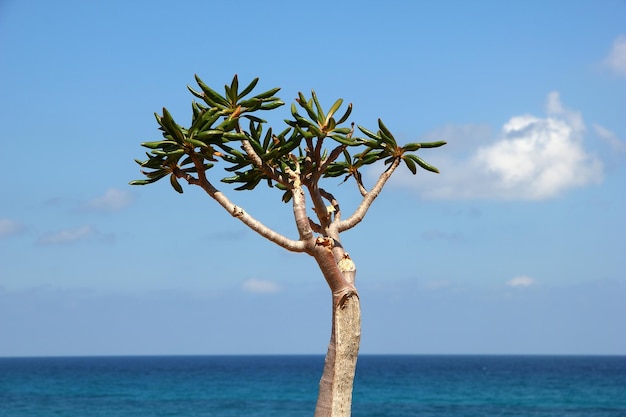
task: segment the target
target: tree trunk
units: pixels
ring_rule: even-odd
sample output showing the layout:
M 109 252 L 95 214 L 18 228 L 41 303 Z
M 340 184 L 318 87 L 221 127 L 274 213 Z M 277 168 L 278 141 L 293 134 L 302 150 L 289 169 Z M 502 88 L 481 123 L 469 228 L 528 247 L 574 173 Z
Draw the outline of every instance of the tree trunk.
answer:
M 355 293 L 344 298 L 342 302 L 333 298 L 333 320 L 331 337 L 325 361 L 324 369 L 320 384 L 319 394 L 315 413 L 315 417 L 347 417 L 351 415 L 352 392 L 360 340 L 361 315 L 359 298 Z
M 331 336 L 320 385 L 315 417 L 351 417 L 352 394 L 361 333 L 361 320 L 360 301 L 354 285 L 356 270 L 354 263 L 341 249 L 338 254 L 343 258 L 336 264 L 332 255 L 324 258 L 328 260 L 333 259 L 333 273 L 329 273 L 324 261 L 316 257 L 333 293 L 332 323 Z M 342 278 L 339 280 L 332 280 L 331 275 Z M 338 281 L 342 281 L 340 285 Z

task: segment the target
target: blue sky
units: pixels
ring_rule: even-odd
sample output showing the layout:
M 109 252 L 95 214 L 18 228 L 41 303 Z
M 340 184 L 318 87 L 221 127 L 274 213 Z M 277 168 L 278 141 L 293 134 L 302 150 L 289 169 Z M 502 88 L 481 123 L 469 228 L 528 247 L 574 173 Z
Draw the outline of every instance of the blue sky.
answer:
M 626 3 L 622 1 L 336 2 L 236 2 L 157 2 L 9 1 L 0 2 L 0 191 L 0 356 L 41 355 L 280 353 L 325 353 L 330 331 L 330 294 L 312 259 L 289 253 L 254 235 L 199 190 L 188 187 L 181 197 L 166 183 L 132 188 L 127 182 L 141 177 L 133 159 L 144 155 L 139 142 L 159 139 L 153 113 L 166 106 L 180 123 L 190 120 L 192 97 L 186 89 L 196 73 L 217 88 L 238 74 L 242 83 L 258 75 L 261 88 L 283 87 L 279 95 L 290 104 L 299 92 L 314 89 L 327 107 L 339 96 L 354 104 L 353 121 L 374 129 L 379 116 L 401 141 L 445 139 L 449 145 L 422 153 L 442 174 L 398 172 L 361 225 L 343 235 L 343 244 L 357 264 L 363 315 L 362 353 L 626 354 L 626 264 L 624 257 L 626 226 Z M 289 211 L 276 191 L 236 192 L 221 186 L 234 201 L 263 222 L 292 237 L 297 236 Z M 325 185 L 339 198 L 344 210 L 359 203 L 353 183 Z M 277 125 L 289 114 L 286 106 L 269 119 Z M 366 184 L 374 182 L 378 167 L 364 174 Z

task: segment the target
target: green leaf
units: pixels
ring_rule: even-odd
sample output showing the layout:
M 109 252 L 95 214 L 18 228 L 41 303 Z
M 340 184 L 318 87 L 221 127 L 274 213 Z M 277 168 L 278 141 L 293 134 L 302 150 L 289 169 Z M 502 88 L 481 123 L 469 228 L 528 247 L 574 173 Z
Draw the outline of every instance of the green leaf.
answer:
M 259 177 L 248 182 L 241 186 L 234 188 L 234 190 L 238 191 L 247 190 L 251 190 L 255 188 L 263 178 Z
M 421 148 L 436 148 L 444 145 L 448 143 L 445 141 L 438 141 L 436 142 L 432 142 L 420 143 Z
M 348 134 L 353 131 L 351 130 L 353 129 L 349 128 L 345 127 L 347 128 L 335 128 L 334 127 L 333 132 L 340 134 Z
M 213 130 L 202 131 L 196 134 L 195 137 L 196 139 L 201 140 L 206 143 L 214 144 L 221 143 L 221 138 L 224 133 L 222 130 L 212 129 Z
M 281 88 L 274 88 L 262 93 L 255 96 L 254 97 L 254 98 L 261 99 L 266 99 L 270 97 L 274 96 L 274 94 L 281 90 L 279 89 Z
M 325 130 L 326 132 L 330 132 L 334 131 L 335 127 L 336 127 L 336 123 L 335 119 L 331 117 L 326 123 L 325 126 Z
M 222 112 L 214 108 L 212 108 L 204 111 L 200 117 L 195 120 L 190 128 L 190 131 L 203 131 L 211 128 L 214 122 L 218 120 L 223 114 Z
M 394 137 L 384 124 L 381 119 L 378 119 L 378 122 L 380 130 L 380 136 L 383 142 L 384 142 L 391 147 L 394 151 L 397 147 L 397 143 Z
M 202 90 L 204 94 L 201 98 L 206 102 L 213 107 L 218 107 L 223 108 L 228 106 L 228 101 L 223 97 L 207 85 L 196 75 L 195 76 L 196 81 Z
M 384 124 L 380 118 L 379 117 L 378 122 L 379 127 L 383 134 L 384 134 L 390 137 L 394 137 L 393 136 L 386 126 Z
M 349 167 L 348 163 L 344 162 L 336 162 L 331 164 L 330 164 L 324 173 L 325 176 L 330 177 L 335 177 L 340 176 L 346 174 L 349 170 L 348 165 Z
M 253 148 L 254 152 L 258 153 L 257 154 L 257 155 L 262 156 L 266 153 L 266 151 L 261 145 L 259 142 L 253 139 L 249 139 L 249 142 Z
M 259 108 L 261 110 L 270 110 L 275 109 L 284 105 L 285 103 L 279 100 L 278 101 L 274 101 L 266 104 L 261 105 Z
M 252 115 L 246 114 L 242 116 L 252 121 L 259 123 L 267 123 L 266 120 L 260 118 Z
M 297 114 L 295 116 L 297 122 L 298 122 L 297 126 L 299 127 L 306 128 L 312 135 L 317 137 L 322 138 L 327 135 L 321 131 L 317 125 L 313 122 Z
M 171 173 L 171 170 L 167 168 L 162 168 L 157 170 L 149 172 L 141 171 L 148 179 L 157 179 L 157 180 Z
M 230 88 L 230 94 L 228 95 L 230 100 L 231 104 L 236 104 L 238 99 L 238 78 L 237 74 L 235 74 L 231 83 Z
M 161 124 L 166 131 L 166 132 L 170 134 L 177 143 L 181 144 L 184 140 L 184 135 L 180 127 L 175 122 L 168 110 L 164 106 L 163 111 L 163 115 L 160 119 Z
M 169 145 L 179 145 L 176 143 L 178 142 L 165 140 L 163 141 L 144 142 L 140 144 L 142 146 L 150 149 L 154 149 L 163 148 Z
M 421 144 L 419 143 L 410 143 L 403 146 L 404 151 L 411 152 L 415 151 L 421 148 Z
M 307 101 L 303 93 L 299 92 L 297 101 L 299 105 L 303 108 L 304 108 L 308 115 L 311 119 L 315 120 L 317 119 L 317 115 L 314 111 L 312 107 L 312 103 L 311 101 Z M 292 105 L 291 111 L 293 116 L 296 117 L 297 112 L 296 109 L 295 105 Z
M 196 139 L 190 138 L 186 138 L 185 141 L 186 142 L 194 147 L 206 148 L 209 146 L 204 142 Z
M 228 108 L 229 107 L 231 107 L 233 103 L 232 100 L 231 90 L 229 86 L 227 85 L 224 86 L 225 92 L 225 96 L 229 102 Z
M 264 102 L 263 103 L 263 100 L 252 98 L 247 100 L 241 101 L 239 103 L 245 110 L 250 112 L 258 110 Z
M 343 135 L 333 134 L 329 136 L 336 141 L 343 145 L 350 146 L 354 146 L 359 144 L 355 139 L 349 138 Z
M 162 175 L 164 176 L 149 179 L 135 180 L 129 182 L 130 185 L 145 185 L 153 183 L 159 180 L 168 174 Z
M 347 120 L 350 115 L 352 111 L 352 103 L 350 103 L 346 111 L 342 117 L 337 121 L 338 126 L 339 125 L 343 123 Z
M 370 138 L 376 140 L 376 141 L 380 141 L 381 140 L 380 135 L 376 134 L 369 130 L 359 125 L 358 127 L 360 131 Z
M 202 110 L 198 104 L 194 101 L 192 101 L 192 124 L 195 122 L 202 113 Z
M 181 170 L 184 172 L 187 173 L 194 173 L 198 171 L 197 167 L 194 165 Z M 214 165 L 211 163 L 205 163 L 204 165 L 203 163 L 203 168 L 205 171 L 213 167 Z
M 290 190 L 286 190 L 282 197 L 282 201 L 285 203 L 287 203 L 291 200 L 292 196 L 292 191 Z
M 234 132 L 233 132 L 226 132 L 222 135 L 225 139 L 232 140 L 246 140 L 250 138 L 244 133 Z
M 362 138 L 353 138 L 360 144 L 368 147 L 367 151 L 376 149 L 378 150 L 380 149 L 384 149 L 384 146 L 379 143 L 381 143 L 380 139 L 378 140 L 369 140 Z
M 240 151 L 234 148 L 229 147 L 224 145 L 220 147 L 226 152 L 232 155 L 240 160 L 247 160 L 247 156 L 245 154 Z
M 172 173 L 170 176 L 170 182 L 172 186 L 177 192 L 182 194 L 183 193 L 183 189 L 178 180 L 175 174 Z
M 368 165 L 373 163 L 379 160 L 384 154 L 381 152 L 374 152 L 370 153 L 364 154 L 359 155 L 359 166 L 364 165 Z
M 412 173 L 413 174 L 415 175 L 417 171 L 417 168 L 414 161 L 412 159 L 405 156 L 405 157 L 402 158 L 406 165 Z
M 263 143 L 262 144 L 265 149 L 269 149 L 271 144 L 273 144 L 273 139 L 272 128 L 269 128 L 265 135 L 263 139 Z M 258 134 L 260 140 L 260 134 L 262 133 L 261 129 L 261 125 L 259 125 L 259 129 Z
M 216 127 L 218 129 L 223 131 L 224 132 L 228 132 L 233 130 L 238 124 L 238 118 L 232 118 L 234 119 L 227 118 L 229 119 L 226 119 Z
M 154 169 L 158 169 L 162 168 L 163 164 L 163 159 L 159 157 L 149 157 L 151 158 L 145 161 L 144 161 L 140 164 L 142 168 Z
M 169 157 L 182 156 L 185 152 L 185 150 L 181 148 L 177 148 L 175 149 L 174 149 L 164 152 L 164 155 Z
M 343 101 L 343 99 L 339 98 L 331 107 L 329 110 L 325 120 L 325 124 L 329 124 L 328 123 L 330 119 L 340 107 L 342 105 Z
M 312 98 L 315 104 L 317 111 L 317 117 L 316 119 L 318 123 L 323 124 L 325 120 L 325 115 L 320 103 L 319 102 L 317 98 L 316 94 L 314 90 L 312 90 L 311 95 L 312 93 Z
M 242 98 L 252 91 L 257 84 L 259 80 L 258 76 L 257 78 L 254 78 L 250 84 L 245 88 L 244 88 L 238 96 L 237 98 L 240 99 Z
M 190 86 L 188 85 L 187 87 L 190 92 L 196 97 L 202 99 L 204 99 L 204 94 L 195 90 Z
M 424 169 L 435 173 L 439 173 L 439 170 L 435 167 L 434 166 L 427 163 L 422 159 L 416 155 L 412 154 L 408 155 L 405 155 L 405 157 L 409 158 L 416 162 L 418 165 Z
M 247 167 L 245 166 L 251 165 L 251 162 L 244 162 L 228 167 L 224 168 L 225 171 L 230 172 L 235 172 L 241 170 L 241 169 Z
M 348 165 L 352 165 L 352 158 L 349 152 L 344 148 L 342 152 L 344 156 L 345 160 Z

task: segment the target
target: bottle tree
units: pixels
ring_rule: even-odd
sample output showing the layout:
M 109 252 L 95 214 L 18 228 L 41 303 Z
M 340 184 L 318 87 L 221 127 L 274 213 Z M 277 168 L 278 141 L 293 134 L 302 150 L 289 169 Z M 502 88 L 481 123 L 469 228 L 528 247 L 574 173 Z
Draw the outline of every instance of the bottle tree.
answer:
M 395 170 L 403 163 L 414 175 L 420 168 L 437 173 L 437 169 L 416 154 L 420 149 L 443 146 L 446 142 L 412 143 L 401 146 L 379 118 L 376 132 L 358 125 L 359 135 L 355 134 L 354 123 L 349 121 L 353 105 L 348 105 L 338 114 L 344 100 L 339 99 L 325 112 L 313 90 L 310 99 L 300 92 L 291 107 L 291 116 L 280 131 L 273 130 L 260 116 L 263 112 L 276 109 L 285 104 L 275 95 L 280 89 L 274 88 L 256 95 L 252 94 L 258 82 L 258 77 L 240 91 L 237 74 L 226 87 L 222 96 L 196 76 L 199 91 L 189 87 L 190 92 L 200 101 L 192 101 L 192 119 L 188 128 L 176 123 L 166 108 L 161 115 L 155 114 L 163 139 L 140 144 L 148 149 L 146 161 L 136 160 L 146 178 L 130 182 L 133 186 L 151 184 L 167 177 L 174 190 L 183 194 L 181 182 L 200 187 L 231 215 L 268 240 L 290 251 L 306 253 L 314 259 L 331 290 L 332 298 L 332 332 L 320 383 L 315 417 L 349 416 L 351 412 L 352 391 L 361 332 L 361 318 L 359 298 L 355 283 L 356 266 L 341 242 L 340 234 L 358 225 Z M 255 190 L 263 184 L 281 190 L 283 202 L 291 204 L 298 237 L 294 239 L 285 236 L 266 226 L 216 188 L 214 165 L 223 164 L 227 176 L 220 179 L 223 183 L 236 185 L 235 190 Z M 338 199 L 321 184 L 337 177 L 353 180 L 362 197 L 357 209 L 347 217 L 342 211 Z M 370 189 L 365 186 L 361 173 L 363 168 L 381 160 L 386 167 Z

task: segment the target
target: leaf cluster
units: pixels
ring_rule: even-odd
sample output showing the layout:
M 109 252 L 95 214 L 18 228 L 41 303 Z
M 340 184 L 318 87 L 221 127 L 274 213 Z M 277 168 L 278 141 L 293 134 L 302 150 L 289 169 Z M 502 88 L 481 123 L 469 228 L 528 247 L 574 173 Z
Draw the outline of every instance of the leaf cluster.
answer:
M 289 201 L 295 175 L 304 185 L 316 183 L 323 177 L 353 176 L 362 188 L 360 169 L 364 166 L 383 160 L 387 165 L 396 159 L 401 159 L 414 175 L 418 167 L 434 172 L 439 171 L 415 154 L 416 150 L 441 146 L 446 142 L 415 143 L 399 146 L 394 137 L 379 118 L 377 133 L 358 126 L 364 137 L 354 137 L 354 123 L 347 123 L 352 111 L 352 103 L 339 113 L 343 103 L 342 99 L 336 100 L 326 113 L 313 90 L 310 99 L 300 92 L 291 108 L 291 118 L 286 120 L 286 128 L 278 133 L 264 126 L 268 123 L 258 116 L 259 112 L 273 110 L 285 104 L 275 94 L 281 89 L 277 87 L 252 96 L 259 79 L 256 78 L 240 91 L 237 74 L 230 83 L 224 86 L 224 94 L 219 93 L 195 76 L 200 92 L 188 86 L 189 90 L 199 101 L 192 101 L 192 119 L 189 127 L 184 127 L 175 122 L 168 110 L 164 107 L 161 115 L 154 113 L 163 139 L 140 144 L 148 149 L 146 160 L 137 160 L 145 179 L 131 181 L 132 186 L 150 184 L 168 176 L 172 186 L 179 194 L 184 191 L 178 179 L 197 184 L 208 181 L 205 173 L 219 161 L 225 164 L 224 169 L 231 174 L 220 181 L 236 185 L 236 190 L 252 190 L 262 181 L 285 191 L 282 200 Z
M 256 78 L 240 91 L 237 74 L 230 84 L 224 86 L 225 95 L 221 95 L 207 85 L 196 75 L 196 81 L 201 91 L 188 87 L 191 93 L 203 102 L 192 101 L 192 120 L 190 126 L 186 128 L 176 123 L 167 109 L 163 108 L 162 115 L 154 114 L 164 139 L 157 141 L 140 143 L 149 150 L 146 160 L 135 160 L 141 167 L 146 179 L 131 181 L 131 185 L 143 185 L 155 182 L 169 175 L 171 184 L 176 191 L 183 193 L 178 178 L 194 174 L 204 176 L 205 171 L 213 167 L 215 162 L 220 158 L 238 168 L 251 164 L 250 158 L 239 150 L 230 145 L 250 137 L 239 128 L 242 117 L 250 122 L 251 129 L 256 133 L 260 132 L 259 126 L 267 122 L 251 113 L 275 109 L 285 104 L 275 95 L 280 89 L 274 88 L 248 98 L 260 79 Z

